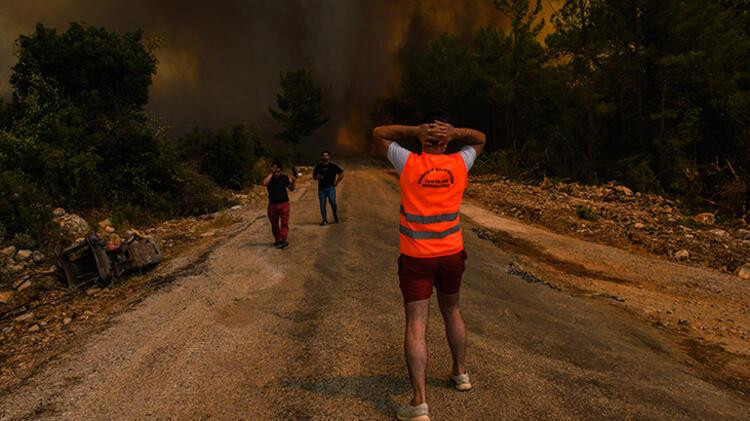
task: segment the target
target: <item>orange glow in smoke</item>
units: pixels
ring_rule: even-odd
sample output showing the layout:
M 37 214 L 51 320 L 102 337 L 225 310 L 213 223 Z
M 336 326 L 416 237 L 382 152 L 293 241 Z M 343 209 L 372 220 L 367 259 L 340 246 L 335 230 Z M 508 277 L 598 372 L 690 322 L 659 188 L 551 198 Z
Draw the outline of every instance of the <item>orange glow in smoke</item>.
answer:
M 354 153 L 361 152 L 363 147 L 367 143 L 359 134 L 361 131 L 352 127 L 351 123 L 348 123 L 338 128 L 336 139 L 336 146 L 338 150 L 346 154 L 349 153 Z

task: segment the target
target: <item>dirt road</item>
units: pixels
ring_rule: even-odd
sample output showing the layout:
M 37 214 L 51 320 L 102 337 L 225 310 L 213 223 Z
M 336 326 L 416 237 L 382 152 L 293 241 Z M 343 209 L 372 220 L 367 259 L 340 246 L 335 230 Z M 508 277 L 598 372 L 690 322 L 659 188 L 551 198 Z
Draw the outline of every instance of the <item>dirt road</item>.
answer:
M 29 380 L 0 397 L 1 419 L 391 419 L 396 405 L 407 399 L 409 388 L 402 356 L 402 305 L 396 277 L 398 194 L 397 180 L 387 171 L 369 169 L 349 172 L 338 191 L 343 223 L 320 228 L 315 187 L 308 183 L 292 196 L 291 247 L 281 251 L 269 247 L 270 229 L 262 218 L 215 248 L 204 265 L 117 318 L 108 329 L 89 339 L 79 352 L 56 359 Z M 450 358 L 435 302 L 429 327 L 430 365 L 428 369 L 428 392 L 433 420 L 538 418 L 553 419 L 607 418 L 674 418 L 740 419 L 750 414 L 750 403 L 739 393 L 705 381 L 700 369 L 683 363 L 690 358 L 659 332 L 631 314 L 600 300 L 572 296 L 506 273 L 512 258 L 489 241 L 480 240 L 465 223 L 465 240 L 469 257 L 462 298 L 469 336 L 468 365 L 477 389 L 460 395 L 447 386 Z M 258 209 L 247 212 L 246 221 L 262 214 Z

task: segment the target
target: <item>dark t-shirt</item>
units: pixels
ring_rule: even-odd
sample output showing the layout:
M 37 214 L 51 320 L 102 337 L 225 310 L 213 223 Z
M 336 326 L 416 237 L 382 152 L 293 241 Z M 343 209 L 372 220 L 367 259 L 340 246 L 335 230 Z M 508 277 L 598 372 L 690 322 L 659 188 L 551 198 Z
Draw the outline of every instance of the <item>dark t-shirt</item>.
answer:
M 322 176 L 318 181 L 319 190 L 327 188 L 333 186 L 333 185 L 338 174 L 341 174 L 343 171 L 339 166 L 329 161 L 327 164 L 320 163 L 315 166 L 313 174 Z
M 286 175 L 281 175 L 271 179 L 267 186 L 269 201 L 272 204 L 278 204 L 290 201 L 289 200 L 287 190 L 291 183 L 289 179 Z

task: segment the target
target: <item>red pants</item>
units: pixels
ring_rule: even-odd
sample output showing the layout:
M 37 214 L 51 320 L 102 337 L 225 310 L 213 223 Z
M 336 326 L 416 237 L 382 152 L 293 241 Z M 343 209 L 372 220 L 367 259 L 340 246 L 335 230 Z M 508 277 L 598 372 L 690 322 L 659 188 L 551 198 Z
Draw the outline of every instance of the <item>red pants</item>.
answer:
M 269 204 L 268 209 L 268 215 L 271 225 L 273 235 L 276 241 L 286 241 L 289 229 L 288 225 L 290 216 L 290 205 L 288 201 L 280 204 Z
M 447 256 L 432 258 L 418 258 L 402 255 L 398 258 L 398 271 L 400 286 L 405 303 L 427 299 L 431 297 L 433 286 L 442 294 L 455 294 L 459 292 L 467 256 L 464 250 L 459 253 Z

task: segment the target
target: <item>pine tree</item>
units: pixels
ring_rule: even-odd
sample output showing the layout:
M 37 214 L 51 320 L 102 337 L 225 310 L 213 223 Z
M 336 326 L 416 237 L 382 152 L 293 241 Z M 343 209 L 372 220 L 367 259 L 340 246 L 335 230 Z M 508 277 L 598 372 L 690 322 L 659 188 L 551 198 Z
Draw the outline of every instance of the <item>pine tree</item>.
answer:
M 269 107 L 269 112 L 275 120 L 281 124 L 283 130 L 276 135 L 277 138 L 283 140 L 292 146 L 292 156 L 296 155 L 296 149 L 299 142 L 304 138 L 308 137 L 316 130 L 323 126 L 330 118 L 325 115 L 322 91 L 316 84 L 309 72 L 304 69 L 300 69 L 282 73 L 280 79 L 281 93 L 277 94 L 277 102 L 278 110 Z
M 543 8 L 542 0 L 535 0 L 533 8 L 530 0 L 494 0 L 495 7 L 506 15 L 510 21 L 510 32 L 512 59 L 512 71 L 510 83 L 511 91 L 511 99 L 509 117 L 507 123 L 507 136 L 511 141 L 514 149 L 518 149 L 519 143 L 518 124 L 520 119 L 524 114 L 519 103 L 524 99 L 524 78 L 533 58 L 541 56 L 541 49 L 536 38 L 545 26 L 545 20 L 539 18 Z

